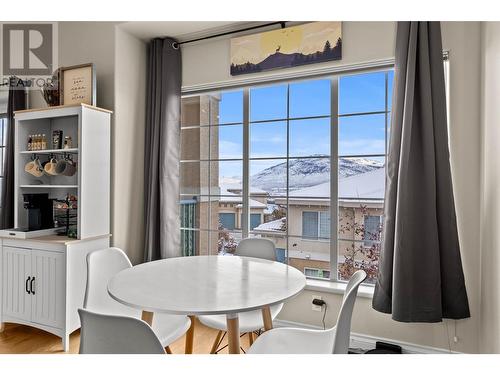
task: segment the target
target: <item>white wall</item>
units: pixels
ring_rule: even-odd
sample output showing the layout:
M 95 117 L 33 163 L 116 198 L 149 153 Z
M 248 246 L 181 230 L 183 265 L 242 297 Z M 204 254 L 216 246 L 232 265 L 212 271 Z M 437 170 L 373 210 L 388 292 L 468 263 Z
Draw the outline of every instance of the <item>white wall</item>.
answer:
M 313 67 L 342 65 L 384 59 L 393 57 L 393 42 L 395 26 L 393 22 L 343 22 L 342 27 L 342 60 L 338 61 L 315 64 Z M 227 81 L 232 79 L 229 72 L 230 60 L 230 38 L 225 38 L 212 41 L 206 41 L 182 46 L 182 57 L 183 63 L 182 82 L 183 86 L 188 86 Z M 300 67 L 287 69 L 287 71 L 303 71 L 309 69 L 308 65 Z M 272 76 L 276 72 L 266 72 L 264 73 L 252 74 L 252 76 Z
M 114 50 L 115 38 L 114 31 L 116 22 L 60 22 L 58 26 L 59 28 L 59 62 L 60 66 L 68 66 L 92 62 L 95 64 L 97 80 L 97 106 L 108 109 L 114 109 L 114 66 L 115 62 L 114 55 Z
M 480 150 L 479 109 L 480 67 L 479 60 L 480 38 L 480 23 L 444 22 L 442 26 L 443 48 L 450 50 L 450 142 L 458 224 L 462 250 L 462 256 L 472 318 L 457 322 L 458 343 L 453 343 L 454 322 L 448 322 L 451 339 L 447 339 L 446 324 L 409 324 L 393 322 L 389 316 L 373 311 L 370 299 L 358 298 L 353 320 L 353 332 L 414 343 L 466 352 L 477 352 L 478 348 L 480 271 L 479 242 Z M 394 57 L 395 26 L 394 22 L 343 22 L 343 57 L 341 61 L 327 63 L 323 65 L 342 65 Z M 187 86 L 232 80 L 229 71 L 229 39 L 183 46 L 183 85 Z M 287 304 L 278 318 L 309 324 L 321 325 L 321 314 L 311 312 L 311 299 L 317 292 L 305 291 Z M 321 293 L 329 305 L 327 324 L 332 326 L 342 299 L 339 295 Z M 258 74 L 263 76 L 275 74 L 271 72 Z M 300 67 L 295 70 L 303 70 L 309 67 Z
M 121 30 L 118 22 L 59 22 L 59 62 L 62 67 L 90 62 L 95 64 L 97 79 L 97 106 L 115 111 L 112 117 L 111 146 L 112 157 L 111 180 L 111 219 L 112 245 L 122 248 L 128 255 L 133 263 L 141 262 L 143 250 L 143 183 L 145 105 L 146 44 L 135 37 Z M 43 100 L 39 102 L 36 97 L 30 101 L 32 107 L 44 106 Z
M 112 224 L 113 244 L 125 250 L 134 265 L 143 261 L 144 211 L 143 191 L 144 183 L 144 153 L 146 86 L 146 66 L 147 62 L 146 43 L 124 31 L 118 25 L 116 29 L 115 62 L 115 113 L 114 117 L 115 125 L 113 141 L 112 197 L 113 205 L 113 220 Z
M 500 22 L 484 22 L 482 26 L 482 110 L 483 148 L 482 179 L 483 185 L 481 227 L 481 248 L 482 266 L 481 279 L 482 283 L 481 294 L 481 333 L 480 348 L 481 352 L 494 353 L 500 353 L 500 294 L 499 289 L 500 279 L 498 274 L 500 267 L 500 257 L 499 253 L 500 239 L 500 156 L 500 107 L 497 102 L 500 97 Z

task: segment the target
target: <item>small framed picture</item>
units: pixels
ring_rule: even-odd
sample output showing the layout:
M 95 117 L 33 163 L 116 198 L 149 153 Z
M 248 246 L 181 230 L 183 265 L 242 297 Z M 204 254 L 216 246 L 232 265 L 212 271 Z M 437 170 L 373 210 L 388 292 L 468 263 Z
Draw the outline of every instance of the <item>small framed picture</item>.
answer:
M 95 68 L 93 63 L 85 64 L 61 68 L 60 75 L 60 105 L 82 104 L 80 103 L 96 106 L 96 83 Z

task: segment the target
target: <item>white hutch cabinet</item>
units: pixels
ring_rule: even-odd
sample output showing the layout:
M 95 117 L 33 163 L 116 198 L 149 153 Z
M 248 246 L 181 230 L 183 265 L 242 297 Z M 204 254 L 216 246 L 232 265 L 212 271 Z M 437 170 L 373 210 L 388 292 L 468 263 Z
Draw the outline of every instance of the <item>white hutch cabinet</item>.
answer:
M 86 255 L 92 251 L 108 247 L 110 234 L 110 111 L 86 105 L 52 107 L 45 109 L 20 111 L 15 114 L 16 127 L 15 146 L 15 228 L 27 227 L 27 212 L 23 205 L 23 194 L 47 193 L 49 198 L 63 199 L 69 194 L 77 196 L 76 224 L 77 238 L 70 238 L 56 234 L 61 228 L 36 232 L 25 232 L 4 230 L 0 232 L 0 297 L 1 302 L 0 319 L 0 332 L 5 322 L 25 324 L 50 332 L 62 338 L 64 351 L 69 349 L 69 334 L 80 327 L 77 309 L 83 305 L 86 282 Z M 76 162 L 77 172 L 72 176 L 58 175 L 54 176 L 45 174 L 37 178 L 24 171 L 24 165 L 36 156 L 43 158 L 70 156 Z M 52 149 L 52 130 L 63 130 L 63 136 L 70 136 L 73 142 L 72 147 L 65 149 Z M 46 134 L 48 141 L 48 149 L 32 151 L 27 149 L 27 141 L 30 134 Z

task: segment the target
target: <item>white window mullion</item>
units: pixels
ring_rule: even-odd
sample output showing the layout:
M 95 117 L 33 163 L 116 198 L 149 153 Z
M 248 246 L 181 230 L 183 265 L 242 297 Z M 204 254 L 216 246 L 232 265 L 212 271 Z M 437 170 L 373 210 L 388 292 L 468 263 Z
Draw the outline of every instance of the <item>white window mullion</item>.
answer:
M 330 142 L 331 146 L 330 159 L 330 184 L 331 182 L 330 191 L 330 279 L 336 281 L 338 278 L 337 266 L 338 260 L 338 242 L 337 238 L 338 230 L 338 77 L 336 76 L 331 78 L 331 121 Z
M 249 176 L 250 170 L 249 154 L 250 150 L 250 136 L 249 113 L 249 89 L 246 87 L 243 91 L 243 163 L 242 200 L 242 218 L 241 216 L 242 237 L 246 239 L 249 235 L 250 219 L 250 209 L 249 205 L 250 197 L 250 180 Z

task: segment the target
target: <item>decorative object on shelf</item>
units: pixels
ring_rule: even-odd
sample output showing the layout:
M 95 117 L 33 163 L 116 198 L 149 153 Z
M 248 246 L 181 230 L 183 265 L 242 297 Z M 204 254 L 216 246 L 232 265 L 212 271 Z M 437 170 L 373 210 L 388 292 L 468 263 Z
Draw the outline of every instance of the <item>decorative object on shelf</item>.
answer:
M 72 194 L 68 194 L 64 199 L 55 199 L 53 202 L 53 211 L 54 227 L 63 227 L 66 229 L 58 234 L 65 235 L 71 238 L 77 238 L 77 211 L 78 205 L 77 200 L 77 196 Z
M 48 106 L 56 106 L 60 105 L 60 85 L 59 87 L 60 72 L 58 68 L 52 75 L 52 79 L 47 81 L 42 88 L 42 95 Z
M 36 155 L 33 155 L 32 159 L 30 162 L 26 163 L 24 170 L 37 178 L 42 176 L 44 173 L 44 169 L 39 159 Z
M 44 170 L 46 174 L 53 176 L 57 175 L 56 171 L 57 159 L 53 157 L 52 156 L 46 164 L 45 163 Z
M 72 176 L 76 173 L 77 168 L 76 164 L 77 163 L 72 160 L 71 156 L 67 156 L 57 162 L 56 166 L 55 171 L 57 175 Z
M 61 92 L 60 99 L 60 104 L 64 105 L 81 104 L 96 105 L 96 81 L 95 68 L 93 63 L 60 68 L 60 88 Z
M 41 163 L 39 157 L 35 152 L 31 157 L 31 161 L 25 164 L 25 171 L 29 173 L 38 178 L 45 174 L 49 176 L 59 176 L 59 175 L 71 177 L 76 174 L 77 168 L 77 162 L 73 160 L 72 156 L 68 153 L 64 153 L 61 159 L 57 159 L 54 154 L 51 153 L 49 158 L 46 162 Z
M 258 72 L 280 68 L 284 68 L 341 59 L 342 53 L 342 41 L 341 22 L 313 22 L 296 26 L 269 31 L 257 34 L 231 38 L 231 65 L 230 70 L 231 76 Z
M 70 136 L 65 136 L 64 139 L 64 144 L 63 149 L 69 149 L 73 148 L 73 144 L 72 137 Z
M 62 147 L 63 131 L 61 130 L 54 130 L 52 133 L 52 149 L 61 149 Z
M 27 150 L 30 151 L 46 150 L 47 148 L 47 142 L 46 135 L 44 134 L 33 134 L 28 136 L 27 145 Z

